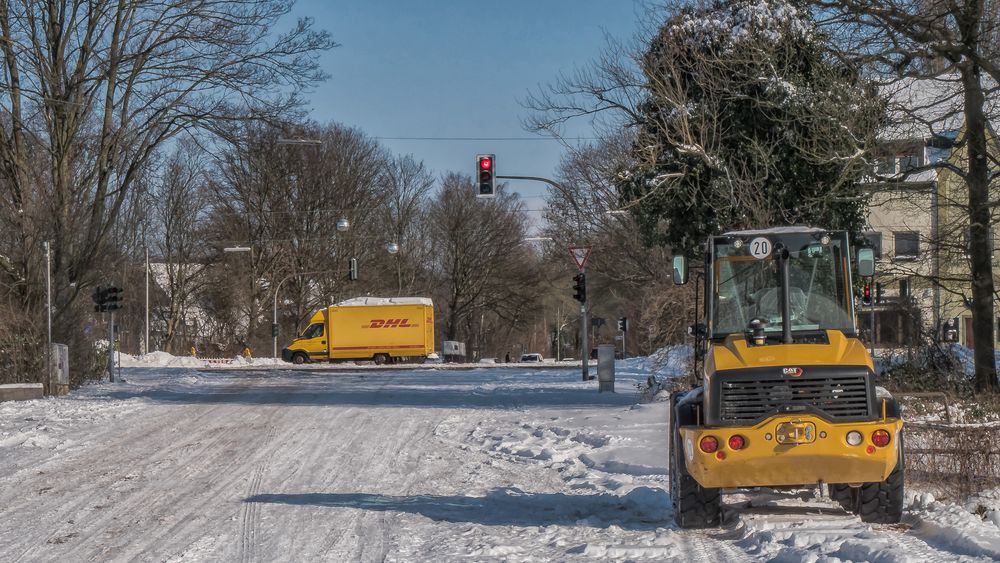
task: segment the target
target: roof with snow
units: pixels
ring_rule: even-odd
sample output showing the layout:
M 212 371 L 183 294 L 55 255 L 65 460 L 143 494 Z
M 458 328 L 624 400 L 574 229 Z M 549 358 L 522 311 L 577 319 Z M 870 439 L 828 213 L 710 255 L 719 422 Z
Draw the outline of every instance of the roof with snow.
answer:
M 765 235 L 788 234 L 812 234 L 828 232 L 828 230 L 814 227 L 800 226 L 784 226 L 755 230 L 733 231 L 723 233 L 723 236 L 754 236 Z
M 945 73 L 934 77 L 924 78 L 904 78 L 883 85 L 882 90 L 889 98 L 889 124 L 878 137 L 883 140 L 924 139 L 954 135 L 964 125 L 964 101 L 961 77 L 958 73 Z M 1000 124 L 1000 100 L 989 92 L 996 89 L 996 84 L 984 77 L 983 86 L 986 91 L 986 111 L 990 124 L 995 130 Z
M 333 305 L 337 307 L 372 306 L 397 305 L 420 305 L 433 306 L 432 299 L 423 297 L 393 297 L 389 298 L 373 297 L 357 297 L 342 301 Z

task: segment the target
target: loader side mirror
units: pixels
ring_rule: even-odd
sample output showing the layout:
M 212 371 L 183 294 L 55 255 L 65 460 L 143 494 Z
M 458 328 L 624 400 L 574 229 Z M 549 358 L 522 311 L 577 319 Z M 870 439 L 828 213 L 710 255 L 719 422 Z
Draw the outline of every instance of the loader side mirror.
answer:
M 686 261 L 686 257 L 682 255 L 675 255 L 672 260 L 673 269 L 672 278 L 674 284 L 679 285 L 687 284 L 688 279 L 688 265 Z
M 696 323 L 688 326 L 688 334 L 693 337 L 697 339 L 702 339 L 708 336 L 708 332 L 706 324 L 701 323 Z
M 860 248 L 857 252 L 857 265 L 858 275 L 862 277 L 870 277 L 874 276 L 875 270 L 874 250 L 871 248 Z

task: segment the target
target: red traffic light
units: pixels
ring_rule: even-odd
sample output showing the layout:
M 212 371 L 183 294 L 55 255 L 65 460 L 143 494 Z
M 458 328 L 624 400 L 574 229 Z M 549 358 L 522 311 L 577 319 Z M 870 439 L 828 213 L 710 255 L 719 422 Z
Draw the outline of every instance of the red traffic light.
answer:
M 483 170 L 488 170 L 492 167 L 492 162 L 490 158 L 481 158 L 479 161 L 480 169 Z

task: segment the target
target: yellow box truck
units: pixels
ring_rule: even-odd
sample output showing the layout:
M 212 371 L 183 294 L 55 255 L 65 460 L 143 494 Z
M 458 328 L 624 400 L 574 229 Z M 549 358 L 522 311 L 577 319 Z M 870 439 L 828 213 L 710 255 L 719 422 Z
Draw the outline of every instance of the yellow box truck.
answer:
M 379 364 L 409 359 L 421 361 L 434 352 L 434 317 L 432 299 L 417 297 L 383 298 L 360 297 L 341 302 L 317 311 L 299 337 L 282 350 L 283 360 L 297 364 L 320 361 L 345 360 L 372 360 Z

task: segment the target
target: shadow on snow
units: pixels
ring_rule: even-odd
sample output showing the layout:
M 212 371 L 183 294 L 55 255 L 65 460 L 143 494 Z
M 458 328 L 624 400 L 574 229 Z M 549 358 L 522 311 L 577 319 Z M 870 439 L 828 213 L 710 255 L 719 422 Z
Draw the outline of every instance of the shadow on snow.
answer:
M 632 530 L 649 530 L 672 525 L 669 495 L 663 490 L 645 487 L 639 487 L 623 497 L 611 494 L 571 495 L 560 493 L 526 493 L 514 488 L 497 488 L 483 497 L 424 495 L 395 496 L 359 493 L 328 493 L 260 494 L 245 498 L 245 502 L 354 509 L 419 514 L 436 521 L 490 525 L 533 526 L 564 525 L 583 525 L 602 528 L 613 525 Z

